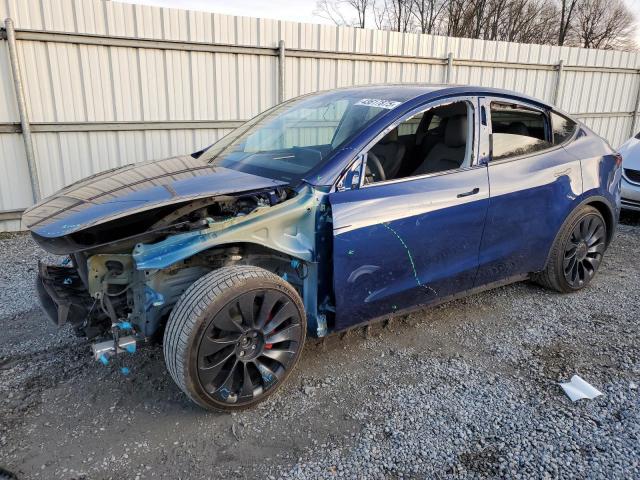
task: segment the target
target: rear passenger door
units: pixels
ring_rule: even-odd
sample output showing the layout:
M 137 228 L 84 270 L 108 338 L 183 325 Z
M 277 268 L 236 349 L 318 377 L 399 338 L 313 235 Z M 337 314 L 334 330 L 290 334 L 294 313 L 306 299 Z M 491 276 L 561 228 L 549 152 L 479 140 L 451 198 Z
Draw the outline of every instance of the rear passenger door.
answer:
M 494 97 L 490 98 L 481 98 L 479 102 L 485 126 L 483 147 L 488 148 L 489 152 L 484 152 L 488 170 L 490 189 L 490 199 L 486 225 L 481 244 L 476 285 L 483 285 L 543 270 L 548 252 L 557 232 L 573 205 L 575 200 L 582 192 L 581 162 L 565 151 L 557 137 L 553 135 L 552 117 L 559 117 L 536 105 Z

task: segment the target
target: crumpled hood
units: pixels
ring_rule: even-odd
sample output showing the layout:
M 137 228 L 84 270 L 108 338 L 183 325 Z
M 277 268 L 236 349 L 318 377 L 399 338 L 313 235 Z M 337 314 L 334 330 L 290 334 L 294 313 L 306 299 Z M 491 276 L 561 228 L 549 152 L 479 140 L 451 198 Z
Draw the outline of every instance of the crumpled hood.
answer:
M 233 193 L 242 193 L 286 185 L 286 183 L 230 169 L 210 165 L 205 161 L 188 156 L 180 156 L 161 160 L 130 165 L 107 171 L 84 179 L 63 189 L 27 210 L 22 219 L 29 229 L 42 237 L 56 238 L 132 214 L 171 204 L 202 198 Z
M 640 170 L 640 139 L 635 138 L 631 138 L 621 146 L 618 150 L 622 156 L 623 160 L 623 168 L 631 169 L 636 170 Z

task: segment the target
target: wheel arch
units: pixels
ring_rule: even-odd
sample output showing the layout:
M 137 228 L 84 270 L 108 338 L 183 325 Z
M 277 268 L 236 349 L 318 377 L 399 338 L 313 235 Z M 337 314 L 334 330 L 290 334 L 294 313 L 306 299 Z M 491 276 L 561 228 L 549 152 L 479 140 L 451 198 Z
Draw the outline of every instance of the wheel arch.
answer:
M 602 196 L 598 195 L 593 195 L 585 198 L 574 206 L 567 214 L 564 218 L 550 245 L 546 255 L 546 258 L 543 270 L 548 264 L 553 247 L 567 220 L 575 211 L 584 206 L 593 206 L 603 216 L 607 230 L 607 246 L 609 245 L 613 237 L 617 223 L 614 212 L 615 211 L 609 200 Z
M 318 262 L 310 261 L 285 251 L 274 249 L 268 246 L 255 243 L 250 242 L 236 242 L 214 246 L 196 255 L 201 255 L 220 250 L 222 254 L 226 251 L 237 249 L 240 258 L 215 266 L 214 269 L 237 265 L 254 266 L 268 271 L 278 276 L 292 287 L 299 294 L 303 301 L 310 330 L 314 336 L 324 336 L 327 332 L 327 322 L 326 317 L 319 315 L 318 308 L 320 302 L 319 295 L 320 282 L 318 270 Z
M 604 218 L 607 231 L 607 247 L 613 238 L 617 221 L 616 222 L 614 211 L 609 202 L 603 197 L 597 196 L 599 197 L 589 197 L 575 208 L 578 208 L 584 205 L 588 205 L 597 209 Z

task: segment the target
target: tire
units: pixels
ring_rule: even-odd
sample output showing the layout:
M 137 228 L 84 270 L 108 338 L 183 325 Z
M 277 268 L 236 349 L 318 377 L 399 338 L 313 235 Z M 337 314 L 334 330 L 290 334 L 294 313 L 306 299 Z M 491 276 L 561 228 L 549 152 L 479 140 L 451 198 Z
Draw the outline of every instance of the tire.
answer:
M 547 288 L 563 293 L 575 292 L 587 286 L 596 274 L 601 262 L 607 246 L 607 229 L 605 220 L 598 210 L 591 206 L 581 206 L 571 214 L 564 223 L 553 244 L 545 270 L 534 275 L 533 280 Z
M 177 302 L 168 320 L 164 335 L 164 355 L 167 368 L 174 381 L 190 399 L 205 409 L 231 411 L 250 407 L 266 399 L 283 384 L 299 360 L 306 335 L 306 318 L 302 301 L 291 285 L 276 275 L 261 268 L 250 266 L 232 266 L 216 270 L 199 279 L 188 288 Z

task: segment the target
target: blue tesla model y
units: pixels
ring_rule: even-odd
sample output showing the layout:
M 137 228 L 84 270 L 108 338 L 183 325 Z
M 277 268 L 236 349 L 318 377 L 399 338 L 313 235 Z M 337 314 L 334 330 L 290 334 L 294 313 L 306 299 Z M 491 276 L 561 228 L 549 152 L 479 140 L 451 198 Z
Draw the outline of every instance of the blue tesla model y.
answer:
M 98 339 L 93 348 L 96 359 L 108 364 L 113 355 L 127 355 L 155 335 L 163 335 L 166 367 L 179 387 L 202 407 L 228 410 L 251 406 L 269 396 L 284 382 L 299 358 L 307 334 L 319 336 L 514 281 L 530 279 L 562 293 L 580 290 L 592 282 L 615 230 L 620 207 L 621 159 L 604 140 L 567 114 L 543 102 L 510 91 L 468 86 L 387 85 L 349 88 L 298 97 L 265 111 L 212 145 L 193 154 L 127 166 L 93 176 L 68 187 L 32 207 L 23 217 L 37 242 L 47 251 L 68 256 L 61 265 L 39 265 L 38 289 L 43 308 L 56 324 L 70 323 L 79 334 Z

